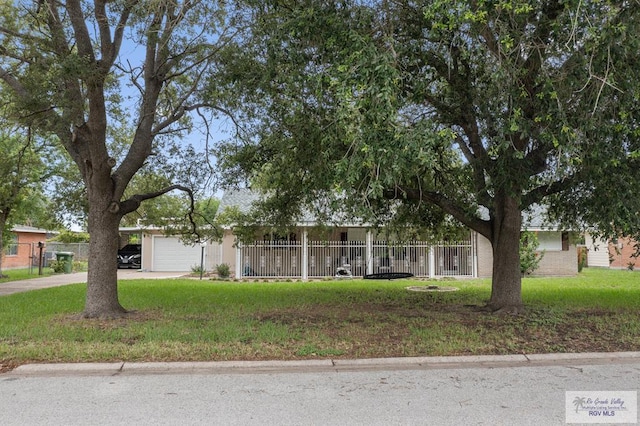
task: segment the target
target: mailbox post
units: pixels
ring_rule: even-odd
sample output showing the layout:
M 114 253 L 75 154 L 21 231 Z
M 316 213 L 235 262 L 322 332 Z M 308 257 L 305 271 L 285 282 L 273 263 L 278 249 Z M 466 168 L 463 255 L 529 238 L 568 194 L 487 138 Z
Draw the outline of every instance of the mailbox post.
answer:
M 42 272 L 43 264 L 43 250 L 45 246 L 45 245 L 41 240 L 38 244 L 39 255 L 38 256 L 38 275 L 42 275 L 43 271 Z

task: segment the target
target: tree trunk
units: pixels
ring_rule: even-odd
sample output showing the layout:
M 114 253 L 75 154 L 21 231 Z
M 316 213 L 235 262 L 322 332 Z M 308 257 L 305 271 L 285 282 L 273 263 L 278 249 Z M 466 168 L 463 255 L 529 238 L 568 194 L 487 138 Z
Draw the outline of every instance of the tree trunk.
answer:
M 4 212 L 0 213 L 0 278 L 4 278 L 5 276 L 2 271 L 3 271 L 2 266 L 2 261 L 4 253 L 4 245 L 2 244 L 3 238 L 3 232 L 4 228 L 6 225 L 6 218 Z
M 521 288 L 521 279 L 519 247 L 522 219 L 518 201 L 512 197 L 505 196 L 496 198 L 496 213 L 492 221 L 492 238 L 493 260 L 492 291 L 490 300 L 487 306 L 493 312 L 517 314 L 523 311 Z
M 128 312 L 120 305 L 118 297 L 117 266 L 117 251 L 119 247 L 119 231 L 120 215 L 111 211 L 110 207 L 112 198 L 110 191 L 101 195 L 95 195 L 96 190 L 87 189 L 90 197 L 89 202 L 88 229 L 90 235 L 89 252 L 89 261 L 86 300 L 83 316 L 87 318 L 116 318 L 124 315 Z

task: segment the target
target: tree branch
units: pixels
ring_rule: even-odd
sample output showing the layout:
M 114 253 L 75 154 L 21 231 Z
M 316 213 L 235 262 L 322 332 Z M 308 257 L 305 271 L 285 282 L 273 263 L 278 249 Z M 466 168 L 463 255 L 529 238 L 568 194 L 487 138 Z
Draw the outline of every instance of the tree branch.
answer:
M 91 62 L 95 62 L 95 57 L 90 36 L 86 26 L 85 16 L 82 10 L 82 6 L 80 0 L 67 0 L 66 6 L 72 26 L 79 55 L 90 60 Z M 51 7 L 55 7 L 53 4 Z
M 539 203 L 547 196 L 559 193 L 573 186 L 579 179 L 578 174 L 571 174 L 563 179 L 553 182 L 550 184 L 539 186 L 533 189 L 524 195 L 521 200 L 521 208 L 524 209 L 534 204 Z
M 119 213 L 123 216 L 138 209 L 138 208 L 143 201 L 155 198 L 163 195 L 174 190 L 179 190 L 188 194 L 190 201 L 188 212 L 188 218 L 191 229 L 191 233 L 197 236 L 200 241 L 200 237 L 194 217 L 195 207 L 195 201 L 192 189 L 183 185 L 175 184 L 156 191 L 143 194 L 137 194 L 132 196 L 128 199 L 119 203 Z
M 460 206 L 456 204 L 442 194 L 434 191 L 425 191 L 418 189 L 397 188 L 397 190 L 388 190 L 384 192 L 387 199 L 402 199 L 427 202 L 437 206 L 463 224 L 476 231 L 491 240 L 491 227 L 489 222 L 481 219 L 479 217 L 470 215 Z

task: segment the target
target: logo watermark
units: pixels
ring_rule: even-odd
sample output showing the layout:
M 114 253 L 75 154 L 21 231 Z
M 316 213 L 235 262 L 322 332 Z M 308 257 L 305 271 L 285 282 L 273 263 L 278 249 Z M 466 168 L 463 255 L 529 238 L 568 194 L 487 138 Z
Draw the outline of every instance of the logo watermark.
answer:
M 635 424 L 638 420 L 637 412 L 638 408 L 636 391 L 566 391 L 565 395 L 566 419 L 567 423 L 627 423 Z

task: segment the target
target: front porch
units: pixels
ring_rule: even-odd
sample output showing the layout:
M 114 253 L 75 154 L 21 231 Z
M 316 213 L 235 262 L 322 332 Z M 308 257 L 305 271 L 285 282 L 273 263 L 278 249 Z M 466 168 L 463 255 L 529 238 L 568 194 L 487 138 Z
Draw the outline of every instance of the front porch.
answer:
M 339 268 L 347 267 L 355 278 L 371 274 L 389 272 L 408 272 L 417 277 L 431 278 L 438 277 L 478 277 L 476 247 L 472 238 L 463 241 L 430 243 L 421 241 L 416 241 L 400 243 L 391 241 L 374 241 L 369 233 L 364 241 L 310 241 L 304 232 L 301 241 L 292 240 L 284 241 L 257 241 L 252 244 L 238 244 L 236 248 L 235 271 L 235 278 L 287 278 L 310 279 L 336 276 Z

